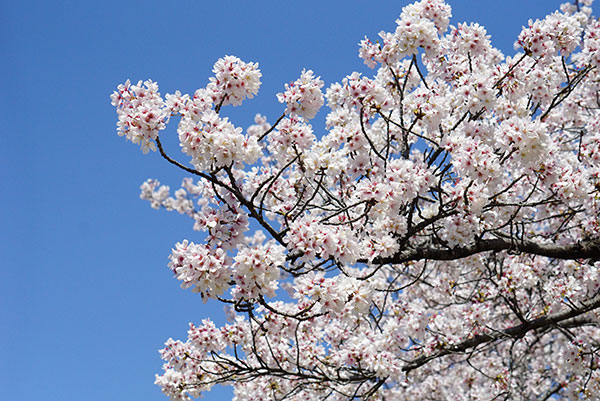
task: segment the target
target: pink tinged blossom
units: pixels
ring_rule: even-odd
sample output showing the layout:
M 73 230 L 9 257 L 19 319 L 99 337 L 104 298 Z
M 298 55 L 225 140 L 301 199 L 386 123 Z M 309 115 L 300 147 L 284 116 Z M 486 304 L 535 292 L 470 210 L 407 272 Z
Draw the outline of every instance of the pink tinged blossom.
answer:
M 278 102 L 286 104 L 286 113 L 293 116 L 296 115 L 303 118 L 308 121 L 313 118 L 324 103 L 324 98 L 321 89 L 325 83 L 319 77 L 315 77 L 313 71 L 304 69 L 299 79 L 289 84 L 285 84 L 285 92 L 277 94 Z
M 261 295 L 273 298 L 278 287 L 278 281 L 280 274 L 280 267 L 284 265 L 285 261 L 285 248 L 277 244 L 273 241 L 269 241 L 264 245 L 256 245 L 252 247 L 242 248 L 234 258 L 234 264 L 232 265 L 233 275 L 233 279 L 237 285 L 233 292 L 235 298 L 248 300 L 255 299 Z
M 225 106 L 230 104 L 236 106 L 241 105 L 242 101 L 247 98 L 252 98 L 257 94 L 261 84 L 260 79 L 262 75 L 259 69 L 257 63 L 246 63 L 234 56 L 226 56 L 217 61 L 213 67 L 213 72 L 215 76 L 210 78 L 210 82 L 207 89 L 213 93 L 214 103 Z
M 591 64 L 596 68 L 600 67 L 600 20 L 596 20 L 591 22 L 588 30 L 586 31 L 584 39 L 583 50 L 584 60 L 590 60 Z
M 256 137 L 249 137 L 242 134 L 242 129 L 233 125 L 227 118 L 220 117 L 215 111 L 210 110 L 203 113 L 197 121 L 186 119 L 182 120 L 178 128 L 182 152 L 192 157 L 191 163 L 200 170 L 210 170 L 240 162 L 254 163 L 261 153 Z
M 582 31 L 581 21 L 578 15 L 570 15 L 557 12 L 548 16 L 543 20 L 529 20 L 528 27 L 524 27 L 515 45 L 515 48 L 521 47 L 528 53 L 530 53 L 542 63 L 547 63 L 551 61 L 551 57 L 559 53 L 563 56 L 569 56 L 572 51 L 579 45 Z
M 144 154 L 151 150 L 156 151 L 156 146 L 154 142 L 158 135 L 158 131 L 165 129 L 165 121 L 168 116 L 168 112 L 160 95 L 157 84 L 149 80 L 144 82 L 140 81 L 135 85 L 131 85 L 128 79 L 125 84 L 119 85 L 117 90 L 111 96 L 112 103 L 117 109 L 118 120 L 117 127 L 117 133 L 121 136 L 125 136 L 127 140 L 140 145 Z
M 365 37 L 359 44 L 360 47 L 359 52 L 359 57 L 363 59 L 365 64 L 372 69 L 376 66 L 377 62 L 381 62 L 381 51 L 378 44 L 372 43 L 369 39 Z
M 152 207 L 175 211 L 190 218 L 194 228 L 206 234 L 201 244 L 185 240 L 174 245 L 168 265 L 183 287 L 226 304 L 228 323 L 218 327 L 210 319 L 189 327 L 187 341 L 168 340 L 161 352 L 164 372 L 155 381 L 172 400 L 191 400 L 220 383 L 233 386 L 235 400 L 346 400 L 351 397 L 398 400 L 443 399 L 548 399 L 591 399 L 600 393 L 598 361 L 600 265 L 593 251 L 600 231 L 600 114 L 598 110 L 600 26 L 591 16 L 590 0 L 561 6 L 561 11 L 529 24 L 520 34 L 516 46 L 525 52 L 506 57 L 493 47 L 484 28 L 474 23 L 449 26 L 450 7 L 441 0 L 423 0 L 404 7 L 393 31 L 380 33 L 379 41 L 361 40 L 358 56 L 375 71 L 370 75 L 352 72 L 322 93 L 323 82 L 309 69 L 277 96 L 286 113 L 275 121 L 259 113 L 245 130 L 220 113 L 223 106 L 236 105 L 257 94 L 261 76 L 257 66 L 228 55 L 216 63 L 209 84 L 189 95 L 176 92 L 161 98 L 155 82 L 123 83 L 111 97 L 118 116 L 118 133 L 149 151 L 171 118 L 176 119 L 180 145 L 195 178 L 186 178 L 177 190 L 152 179 L 142 183 L 140 197 Z M 309 123 L 327 98 L 326 132 L 316 134 Z
M 229 259 L 222 249 L 212 249 L 204 245 L 195 244 L 184 239 L 183 243 L 177 243 L 170 256 L 169 268 L 172 270 L 178 280 L 182 281 L 181 286 L 183 289 L 192 288 L 192 291 L 207 297 L 212 298 L 222 294 L 229 286 L 229 282 L 231 278 L 231 271 L 228 265 Z
M 316 139 L 311 125 L 304 123 L 302 119 L 293 118 L 284 118 L 279 124 L 276 130 L 269 134 L 268 141 L 268 150 L 279 159 L 284 160 L 288 160 L 296 156 L 300 152 L 305 151 L 310 149 Z
M 167 94 L 165 97 L 165 106 L 167 110 L 172 114 L 170 115 L 176 115 L 181 113 L 188 109 L 191 101 L 190 96 L 186 94 L 182 95 L 180 91 L 176 91 L 176 94 Z

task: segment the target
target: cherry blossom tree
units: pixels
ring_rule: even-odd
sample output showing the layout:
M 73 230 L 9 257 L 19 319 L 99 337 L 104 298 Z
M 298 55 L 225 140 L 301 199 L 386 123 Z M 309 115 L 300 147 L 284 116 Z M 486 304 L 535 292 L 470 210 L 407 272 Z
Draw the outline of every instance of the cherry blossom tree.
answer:
M 524 27 L 515 44 L 516 54 L 508 57 L 492 46 L 484 28 L 477 24 L 449 25 L 451 7 L 442 0 L 422 0 L 403 8 L 394 32 L 381 32 L 377 41 L 361 40 L 359 55 L 374 72 L 372 78 L 355 72 L 327 88 L 314 72 L 306 69 L 277 96 L 283 111 L 270 122 L 262 114 L 244 131 L 221 113 L 225 106 L 237 106 L 258 93 L 261 75 L 258 66 L 229 55 L 217 61 L 208 84 L 191 95 L 176 93 L 161 97 L 156 82 L 123 83 L 111 97 L 118 114 L 118 134 L 139 145 L 143 152 L 158 151 L 167 162 L 191 174 L 174 193 L 153 179 L 143 183 L 141 196 L 153 206 L 186 214 L 207 237 L 200 243 L 184 240 L 173 247 L 169 265 L 182 287 L 229 306 L 229 323 L 219 328 L 209 318 L 190 325 L 187 341 L 169 339 L 161 353 L 165 363 L 155 381 L 172 400 L 189 400 L 219 384 L 232 385 L 235 400 L 501 400 L 600 399 L 600 22 L 591 16 L 591 0 L 580 0 Z M 160 132 L 175 119 L 184 158 L 177 160 L 162 146 Z M 310 121 L 327 102 L 326 132 L 314 133 Z

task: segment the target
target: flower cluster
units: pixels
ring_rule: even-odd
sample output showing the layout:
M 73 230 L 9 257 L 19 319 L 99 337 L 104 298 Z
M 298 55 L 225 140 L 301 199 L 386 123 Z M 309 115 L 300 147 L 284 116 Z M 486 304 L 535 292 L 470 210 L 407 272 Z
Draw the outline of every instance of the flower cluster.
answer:
M 468 24 L 462 23 L 452 28 L 450 40 L 457 54 L 467 54 L 472 57 L 476 57 L 482 55 L 490 50 L 490 37 L 486 32 L 485 28 L 476 23 Z
M 233 274 L 233 278 L 237 286 L 233 291 L 234 298 L 246 300 L 255 299 L 260 295 L 263 294 L 273 298 L 278 287 L 277 281 L 280 273 L 280 266 L 283 266 L 285 262 L 285 248 L 277 244 L 273 241 L 269 241 L 264 245 L 258 245 L 241 249 L 234 258 L 235 262 L 232 266 Z
M 193 397 L 199 397 L 202 391 L 208 391 L 214 384 L 213 380 L 217 378 L 219 372 L 224 369 L 216 363 L 209 363 L 210 371 L 202 374 L 197 373 L 203 368 L 208 366 L 201 363 L 207 353 L 222 351 L 235 340 L 235 334 L 242 332 L 244 325 L 242 321 L 228 327 L 219 328 L 209 319 L 204 319 L 199 327 L 190 323 L 188 333 L 188 340 L 184 342 L 169 339 L 165 344 L 165 348 L 160 350 L 161 358 L 166 362 L 163 366 L 165 373 L 161 376 L 157 375 L 155 383 L 161 387 L 166 395 L 175 400 L 191 401 Z M 187 388 L 185 384 L 193 380 L 201 384 L 193 388 Z
M 199 170 L 210 170 L 230 165 L 236 162 L 254 163 L 262 153 L 255 137 L 247 137 L 242 134 L 242 129 L 233 125 L 227 118 L 220 117 L 215 111 L 209 110 L 201 115 L 198 122 L 186 118 L 180 123 L 178 131 L 182 151 L 192 157 L 191 163 Z
M 378 44 L 374 43 L 366 37 L 359 43 L 359 57 L 363 59 L 365 64 L 372 69 L 376 66 L 378 62 L 381 62 L 380 53 L 381 50 Z
M 305 297 L 317 302 L 321 311 L 341 315 L 361 316 L 369 311 L 373 294 L 369 283 L 355 279 L 356 278 L 338 276 L 334 278 L 327 278 L 322 274 L 308 274 L 296 280 L 295 285 L 295 297 Z
M 337 103 L 338 106 L 356 107 L 372 107 L 376 109 L 386 109 L 389 105 L 389 101 L 379 85 L 374 81 L 355 72 L 343 79 L 341 84 L 333 84 L 327 91 L 327 96 L 331 105 Z
M 255 124 L 248 127 L 247 132 L 249 136 L 260 137 L 271 128 L 271 124 L 268 123 L 266 117 L 260 114 L 256 114 L 254 120 Z
M 590 29 L 586 31 L 584 42 L 583 56 L 583 60 L 590 60 L 591 65 L 597 68 L 600 68 L 600 21 L 596 20 L 590 24 Z
M 223 105 L 230 105 L 239 106 L 245 98 L 251 98 L 258 93 L 261 83 L 260 79 L 262 75 L 259 69 L 257 63 L 245 63 L 235 56 L 226 56 L 217 61 L 212 69 L 215 76 L 210 78 L 210 82 L 206 89 L 212 92 L 216 103 Z
M 580 23 L 581 14 L 568 15 L 560 12 L 556 12 L 548 16 L 543 20 L 529 20 L 528 27 L 524 27 L 514 47 L 522 47 L 526 52 L 531 54 L 542 62 L 546 63 L 551 61 L 553 56 L 559 53 L 564 56 L 569 56 L 572 51 L 579 45 L 582 31 L 582 27 Z
M 156 151 L 156 146 L 153 141 L 158 137 L 158 131 L 165 129 L 165 120 L 168 115 L 158 89 L 158 85 L 154 82 L 148 80 L 143 83 L 140 80 L 136 85 L 132 85 L 128 79 L 124 84 L 119 85 L 117 89 L 111 96 L 112 105 L 116 107 L 118 116 L 117 131 L 120 136 L 126 136 L 127 140 L 140 145 L 143 152 L 146 153 L 150 150 Z
M 182 243 L 177 243 L 170 256 L 169 268 L 173 271 L 177 279 L 182 281 L 181 287 L 184 289 L 191 288 L 195 292 L 207 297 L 215 297 L 222 294 L 229 287 L 229 283 L 231 279 L 231 274 L 229 258 L 225 252 L 221 249 L 214 250 L 207 246 L 190 242 L 185 239 Z
M 340 225 L 336 226 L 325 226 L 314 219 L 309 217 L 305 217 L 294 222 L 289 225 L 289 232 L 286 237 L 287 243 L 294 247 L 292 249 L 302 252 L 302 258 L 307 260 L 318 258 L 327 259 L 331 257 L 344 263 L 348 263 L 352 264 L 359 256 L 359 249 L 348 228 Z
M 451 12 L 450 7 L 441 0 L 422 0 L 402 8 L 400 18 L 396 20 L 397 26 L 395 32 L 391 33 L 382 32 L 379 34 L 382 44 L 378 55 L 377 49 L 367 40 L 361 42 L 361 52 L 363 58 L 368 65 L 374 65 L 375 61 L 393 65 L 406 56 L 416 55 L 421 47 L 426 53 L 437 52 L 440 44 L 439 35 L 447 29 Z
M 285 84 L 285 92 L 277 94 L 278 102 L 286 104 L 286 113 L 304 118 L 305 120 L 309 120 L 313 118 L 324 103 L 323 95 L 321 91 L 324 83 L 319 77 L 315 77 L 312 70 L 303 70 L 299 79 L 289 84 Z
M 201 243 L 182 241 L 171 252 L 169 266 L 183 286 L 227 305 L 229 323 L 219 328 L 209 320 L 190 326 L 187 342 L 169 340 L 161 353 L 166 365 L 155 381 L 174 401 L 199 397 L 217 382 L 233 386 L 236 401 L 277 399 L 346 401 L 351 398 L 380 400 L 595 399 L 600 391 L 600 261 L 600 107 L 600 25 L 591 15 L 591 0 L 581 0 L 527 26 L 518 37 L 516 54 L 507 56 L 493 47 L 485 29 L 476 23 L 449 25 L 450 7 L 443 0 L 422 0 L 404 7 L 393 32 L 381 32 L 379 41 L 361 40 L 359 55 L 374 72 L 371 77 L 354 71 L 322 93 L 323 81 L 307 69 L 277 97 L 282 104 L 275 120 L 259 114 L 245 131 L 224 115 L 226 105 L 237 105 L 256 94 L 262 77 L 256 65 L 228 56 L 216 62 L 209 84 L 190 95 L 176 92 L 161 99 L 155 82 L 121 85 L 111 98 L 117 108 L 119 132 L 148 151 L 159 141 L 158 134 L 170 120 L 177 119 L 181 151 L 191 159 L 190 168 L 160 148 L 162 157 L 193 175 L 175 191 L 153 179 L 143 183 L 140 196 L 154 208 L 170 209 L 191 218 L 195 229 L 205 233 Z M 307 123 L 321 108 L 326 97 L 329 108 L 322 135 Z
M 279 155 L 284 156 L 288 151 L 293 156 L 304 150 L 310 149 L 315 139 L 311 126 L 296 118 L 292 117 L 283 119 L 278 126 L 278 129 L 269 135 L 269 143 L 268 147 L 269 151 L 275 155 Z

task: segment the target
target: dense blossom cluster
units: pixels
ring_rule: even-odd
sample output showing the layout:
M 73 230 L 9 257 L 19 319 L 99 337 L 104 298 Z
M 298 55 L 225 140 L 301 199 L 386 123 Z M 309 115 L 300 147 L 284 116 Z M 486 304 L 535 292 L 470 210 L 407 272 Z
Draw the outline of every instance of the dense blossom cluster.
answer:
M 257 63 L 244 63 L 239 58 L 232 56 L 226 56 L 216 62 L 213 68 L 213 72 L 215 76 L 210 78 L 210 82 L 207 88 L 213 96 L 213 102 L 223 105 L 232 105 L 236 106 L 241 105 L 242 101 L 247 98 L 253 98 L 258 92 L 261 82 L 260 83 L 261 74 Z
M 182 281 L 181 287 L 185 289 L 193 287 L 193 291 L 208 297 L 214 297 L 220 295 L 229 287 L 230 273 L 228 257 L 226 253 L 221 248 L 213 249 L 206 245 L 190 243 L 185 239 L 182 243 L 178 243 L 170 256 L 169 268 L 171 268 L 177 279 Z
M 165 110 L 163 101 L 158 90 L 158 85 L 154 82 L 148 80 L 142 84 L 141 80 L 135 85 L 131 85 L 129 79 L 127 82 L 118 86 L 118 91 L 114 92 L 111 96 L 112 105 L 116 107 L 119 119 L 118 124 L 118 134 L 139 145 L 144 153 L 148 153 L 150 149 L 155 151 L 156 147 L 154 141 L 158 136 L 158 131 L 165 129 L 165 120 L 168 116 Z
M 237 286 L 231 291 L 235 300 L 243 300 L 256 299 L 263 294 L 269 297 L 275 297 L 275 292 L 278 288 L 278 281 L 280 274 L 280 266 L 283 266 L 285 262 L 284 248 L 273 241 L 270 241 L 264 245 L 258 244 L 252 247 L 245 247 L 241 249 L 234 258 L 235 262 L 232 267 L 233 272 L 232 276 Z
M 191 163 L 200 170 L 231 165 L 234 161 L 252 163 L 256 161 L 260 154 L 260 150 L 256 138 L 244 136 L 240 127 L 236 127 L 225 118 L 221 118 L 214 110 L 208 110 L 201 115 L 198 121 L 184 118 L 180 123 L 178 131 L 182 152 L 192 157 Z
M 299 79 L 290 84 L 285 84 L 285 91 L 277 95 L 279 102 L 286 104 L 286 113 L 299 116 L 307 120 L 313 119 L 318 111 L 324 103 L 323 95 L 321 91 L 324 83 L 319 77 L 315 77 L 312 70 L 303 70 Z
M 174 210 L 193 219 L 195 229 L 207 233 L 202 243 L 183 240 L 171 252 L 169 266 L 183 286 L 228 306 L 230 322 L 220 328 L 208 319 L 190 327 L 187 341 L 168 340 L 160 354 L 166 363 L 156 382 L 172 400 L 189 400 L 219 384 L 233 385 L 235 401 L 294 400 L 599 400 L 600 388 L 600 23 L 591 15 L 591 0 L 570 2 L 542 20 L 530 21 L 515 41 L 516 55 L 506 56 L 493 47 L 485 29 L 476 23 L 450 25 L 451 9 L 443 0 L 421 0 L 403 8 L 394 31 L 379 33 L 379 41 L 361 40 L 358 56 L 375 71 L 372 77 L 355 72 L 323 90 L 324 82 L 308 69 L 276 96 L 284 109 L 276 121 L 259 114 L 246 132 L 223 115 L 225 105 L 238 105 L 257 94 L 261 75 L 256 65 L 228 56 L 217 61 L 208 84 L 191 95 L 178 92 L 160 97 L 156 83 L 122 84 L 111 98 L 118 115 L 118 133 L 147 150 L 159 150 L 164 158 L 191 174 L 175 192 L 153 179 L 141 186 L 141 195 L 152 207 Z M 158 134 L 175 118 L 182 152 L 192 159 L 186 164 L 168 156 Z M 309 122 L 326 102 L 329 108 L 323 133 L 315 133 Z
M 529 26 L 523 30 L 519 36 L 517 43 L 522 48 L 543 63 L 551 63 L 553 56 L 559 53 L 564 56 L 569 56 L 572 51 L 579 45 L 582 28 L 581 23 L 586 23 L 588 18 L 585 14 L 577 13 L 572 15 L 556 12 L 544 19 L 535 21 L 529 20 Z

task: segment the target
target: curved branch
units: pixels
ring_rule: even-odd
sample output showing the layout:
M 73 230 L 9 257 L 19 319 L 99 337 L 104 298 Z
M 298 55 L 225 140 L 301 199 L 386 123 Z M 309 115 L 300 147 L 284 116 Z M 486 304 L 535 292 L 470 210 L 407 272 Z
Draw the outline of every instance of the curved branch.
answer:
M 157 136 L 156 141 L 161 156 L 174 165 L 190 173 L 201 177 L 228 190 L 240 203 L 248 209 L 249 215 L 253 218 L 264 228 L 268 231 L 271 236 L 284 246 L 286 245 L 280 233 L 275 230 L 272 226 L 265 221 L 261 214 L 256 211 L 255 205 L 244 197 L 241 190 L 237 186 L 232 173 L 229 168 L 224 169 L 228 175 L 232 186 L 230 186 L 220 181 L 213 175 L 208 175 L 204 173 L 188 167 L 178 162 L 167 155 L 163 148 L 159 138 Z
M 201 177 L 211 181 L 211 177 L 197 170 L 188 167 L 180 163 L 169 156 L 166 153 L 158 136 L 157 136 L 155 140 L 158 147 L 160 153 L 162 157 L 172 164 L 190 173 Z
M 191 168 L 184 165 L 167 155 L 158 136 L 155 140 L 158 147 L 160 153 L 162 157 L 172 164 L 190 173 L 205 179 L 214 184 L 222 187 L 231 192 L 233 192 L 233 189 L 224 183 L 215 178 L 214 176 L 208 175 L 200 171 Z
M 469 349 L 478 347 L 480 345 L 501 339 L 510 338 L 520 338 L 530 331 L 540 329 L 545 329 L 557 326 L 562 322 L 575 318 L 588 312 L 600 307 L 600 296 L 596 296 L 586 305 L 580 308 L 570 309 L 569 311 L 541 317 L 521 324 L 492 334 L 485 334 L 477 335 L 469 339 L 443 349 L 430 355 L 424 355 L 409 362 L 401 369 L 407 373 L 433 360 L 450 354 L 464 352 Z

